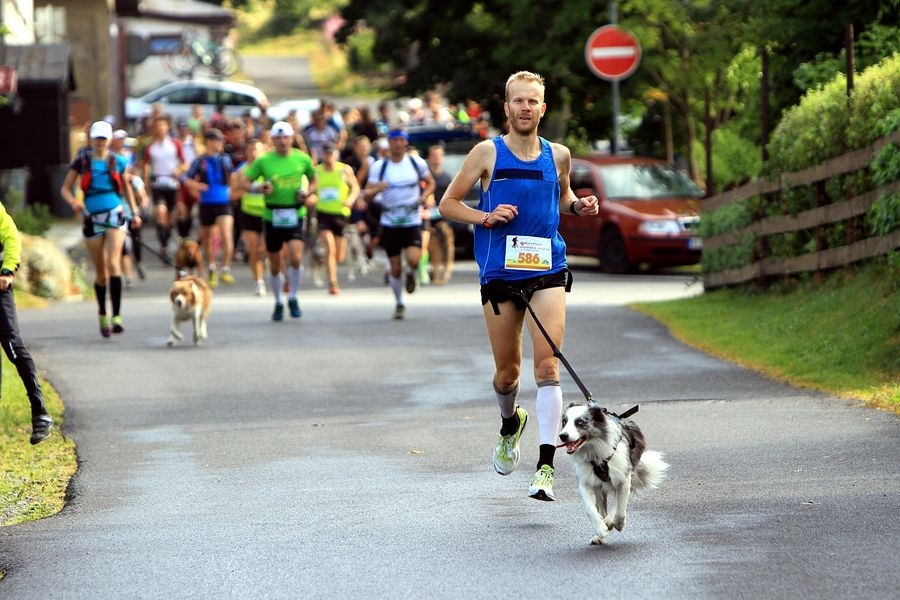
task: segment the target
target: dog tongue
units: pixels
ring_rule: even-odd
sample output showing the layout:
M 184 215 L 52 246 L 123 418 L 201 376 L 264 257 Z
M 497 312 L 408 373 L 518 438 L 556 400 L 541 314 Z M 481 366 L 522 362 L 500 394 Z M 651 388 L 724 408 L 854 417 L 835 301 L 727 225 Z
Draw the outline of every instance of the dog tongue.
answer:
M 581 444 L 579 440 L 573 441 L 575 442 L 562 443 L 556 446 L 558 448 L 565 447 L 567 454 L 571 454 L 578 450 Z

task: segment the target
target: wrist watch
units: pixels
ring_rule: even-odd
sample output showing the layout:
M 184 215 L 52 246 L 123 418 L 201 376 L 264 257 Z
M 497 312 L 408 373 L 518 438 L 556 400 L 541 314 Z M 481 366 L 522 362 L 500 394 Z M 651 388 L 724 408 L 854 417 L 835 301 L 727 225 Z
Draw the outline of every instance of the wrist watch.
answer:
M 0 276 L 7 276 L 14 277 L 15 273 L 11 270 L 7 268 L 4 268 L 0 269 Z

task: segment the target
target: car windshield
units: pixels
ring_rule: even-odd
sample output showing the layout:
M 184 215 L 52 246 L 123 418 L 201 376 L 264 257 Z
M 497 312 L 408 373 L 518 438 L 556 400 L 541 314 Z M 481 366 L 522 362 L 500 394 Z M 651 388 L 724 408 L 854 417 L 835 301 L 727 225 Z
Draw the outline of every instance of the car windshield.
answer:
M 600 168 L 600 172 L 607 198 L 612 200 L 621 199 L 648 199 L 677 196 L 685 196 L 702 197 L 703 194 L 699 187 L 684 174 L 666 165 L 654 164 L 623 164 L 619 165 L 605 165 Z

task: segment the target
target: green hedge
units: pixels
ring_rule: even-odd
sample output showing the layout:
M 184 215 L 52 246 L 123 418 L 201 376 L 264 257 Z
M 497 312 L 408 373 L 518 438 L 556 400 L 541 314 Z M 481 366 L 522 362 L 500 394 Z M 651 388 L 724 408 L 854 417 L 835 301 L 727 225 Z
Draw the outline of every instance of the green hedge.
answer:
M 871 144 L 880 137 L 900 128 L 900 52 L 861 73 L 855 79 L 851 98 L 846 97 L 846 75 L 840 74 L 828 83 L 808 92 L 797 105 L 786 111 L 772 134 L 768 148 L 770 159 L 764 170 L 771 176 L 801 170 Z M 703 215 L 702 231 L 707 235 L 720 234 L 746 225 L 745 220 L 799 213 L 816 207 L 816 195 L 813 186 L 799 186 L 768 197 L 757 197 L 744 202 L 744 207 L 727 206 Z M 890 145 L 881 151 L 869 169 L 830 179 L 824 185 L 829 202 L 840 202 L 900 178 L 900 146 Z M 832 224 L 824 228 L 827 247 L 838 247 L 845 244 L 848 238 L 856 239 L 889 233 L 900 227 L 900 194 L 883 194 L 863 220 Z M 745 241 L 733 247 L 705 250 L 703 260 L 704 271 L 712 271 L 743 266 L 759 258 L 753 254 L 755 245 Z M 815 231 L 799 231 L 767 237 L 770 256 L 788 257 L 815 251 Z

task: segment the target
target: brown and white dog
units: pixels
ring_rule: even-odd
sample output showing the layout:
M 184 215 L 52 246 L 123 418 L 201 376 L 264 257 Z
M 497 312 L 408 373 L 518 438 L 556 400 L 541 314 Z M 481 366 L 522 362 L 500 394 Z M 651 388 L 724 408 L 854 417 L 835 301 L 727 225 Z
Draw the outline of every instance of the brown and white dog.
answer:
M 184 239 L 174 254 L 175 280 L 185 275 L 189 275 L 193 274 L 202 277 L 203 275 L 203 262 L 202 253 L 199 245 L 195 240 Z
M 559 437 L 568 454 L 572 457 L 581 498 L 595 532 L 590 544 L 604 544 L 610 530 L 623 531 L 626 525 L 626 509 L 630 494 L 657 487 L 665 478 L 669 467 L 660 452 L 647 450 L 644 435 L 634 422 L 623 420 L 595 403 L 570 405 L 563 413 L 562 428 Z M 610 494 L 615 496 L 615 504 L 610 514 L 606 511 Z
M 180 331 L 180 324 L 185 321 L 191 321 L 193 325 L 193 343 L 198 346 L 202 341 L 207 339 L 207 319 L 210 311 L 212 299 L 212 292 L 205 280 L 201 277 L 193 275 L 187 275 L 174 281 L 170 290 L 169 296 L 173 313 L 167 345 L 172 346 L 177 340 L 183 340 L 183 336 Z

